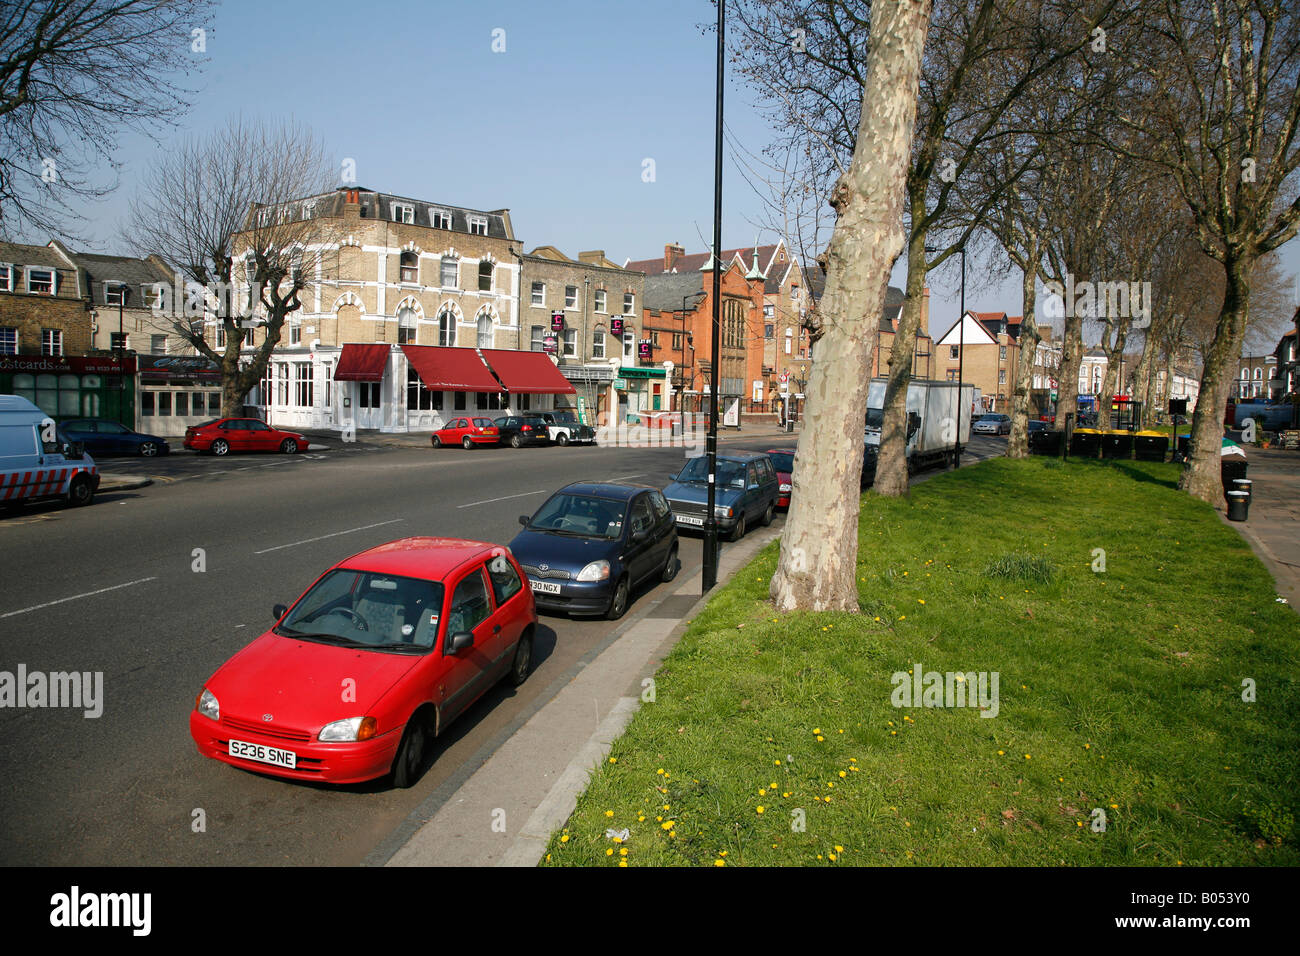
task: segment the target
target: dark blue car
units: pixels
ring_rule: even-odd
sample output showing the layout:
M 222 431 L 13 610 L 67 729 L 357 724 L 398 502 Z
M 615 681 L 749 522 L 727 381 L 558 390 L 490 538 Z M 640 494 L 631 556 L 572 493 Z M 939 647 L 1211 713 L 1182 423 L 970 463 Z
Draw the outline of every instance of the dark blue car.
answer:
M 780 492 L 776 470 L 768 454 L 743 453 L 734 455 L 718 455 L 715 494 L 715 516 L 718 529 L 732 541 L 740 540 L 752 521 L 766 526 L 771 523 Z M 664 492 L 670 503 L 677 524 L 688 529 L 703 531 L 707 510 L 709 466 L 707 456 L 691 458 Z
M 511 542 L 510 549 L 525 570 L 538 609 L 619 618 L 626 611 L 632 591 L 645 580 L 671 581 L 680 567 L 676 527 L 671 509 L 662 493 L 652 486 L 619 482 L 599 483 L 577 482 L 564 487 L 544 503 L 532 517 L 519 516 L 524 529 Z
M 76 419 L 62 422 L 59 427 L 70 440 L 82 443 L 86 451 L 93 456 L 134 455 L 149 457 L 167 454 L 171 451 L 167 441 L 161 437 L 135 432 L 116 421 L 104 419 Z

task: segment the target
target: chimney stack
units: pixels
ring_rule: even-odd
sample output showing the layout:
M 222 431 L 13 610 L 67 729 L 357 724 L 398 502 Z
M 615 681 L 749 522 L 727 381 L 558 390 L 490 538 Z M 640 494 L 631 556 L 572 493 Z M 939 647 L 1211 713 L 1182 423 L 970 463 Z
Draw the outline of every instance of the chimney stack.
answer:
M 664 257 L 664 271 L 667 272 L 672 270 L 676 262 L 682 258 L 685 254 L 684 247 L 677 243 L 665 244 Z

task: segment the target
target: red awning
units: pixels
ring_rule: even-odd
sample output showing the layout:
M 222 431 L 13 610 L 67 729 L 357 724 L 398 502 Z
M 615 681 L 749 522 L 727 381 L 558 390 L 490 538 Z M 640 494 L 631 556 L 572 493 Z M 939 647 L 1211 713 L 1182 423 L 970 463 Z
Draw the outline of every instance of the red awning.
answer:
M 432 391 L 455 391 L 499 393 L 502 389 L 478 355 L 475 349 L 450 347 L 407 345 L 401 346 L 408 360 L 415 369 L 425 387 Z
M 386 344 L 344 344 L 339 362 L 334 373 L 334 381 L 378 382 L 382 381 L 390 352 L 390 346 Z
M 573 394 L 577 391 L 543 352 L 481 349 L 485 359 L 511 394 Z

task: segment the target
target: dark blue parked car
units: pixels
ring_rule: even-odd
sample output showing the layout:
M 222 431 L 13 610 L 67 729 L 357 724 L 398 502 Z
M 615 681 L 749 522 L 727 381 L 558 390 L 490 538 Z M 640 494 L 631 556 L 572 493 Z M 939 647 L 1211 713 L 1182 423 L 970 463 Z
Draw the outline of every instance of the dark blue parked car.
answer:
M 766 454 L 743 454 L 731 456 L 717 455 L 715 513 L 718 529 L 733 541 L 741 539 L 751 522 L 771 523 L 779 494 L 777 473 L 772 461 Z M 690 459 L 674 481 L 664 491 L 672 509 L 678 526 L 702 531 L 707 510 L 708 482 L 708 457 L 702 456 Z
M 545 502 L 532 517 L 519 516 L 524 528 L 511 542 L 510 550 L 525 569 L 538 609 L 620 618 L 626 610 L 632 590 L 644 580 L 672 581 L 680 567 L 677 534 L 672 512 L 662 493 L 652 486 L 621 482 L 595 483 L 579 482 L 566 486 Z
M 156 436 L 135 432 L 116 421 L 104 419 L 77 419 L 61 422 L 59 428 L 73 441 L 81 442 L 87 452 L 94 456 L 125 455 L 137 455 L 148 457 L 169 454 L 170 448 L 165 439 Z

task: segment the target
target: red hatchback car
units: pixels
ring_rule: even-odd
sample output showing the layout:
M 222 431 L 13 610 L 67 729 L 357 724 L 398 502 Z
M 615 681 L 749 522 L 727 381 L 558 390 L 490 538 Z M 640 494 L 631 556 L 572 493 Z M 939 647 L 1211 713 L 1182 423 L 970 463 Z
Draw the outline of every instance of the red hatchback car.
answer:
M 431 443 L 434 448 L 458 444 L 467 449 L 477 445 L 495 445 L 499 443 L 500 437 L 498 429 L 492 420 L 484 417 L 451 419 L 442 429 L 435 430 L 431 437 Z
M 289 778 L 344 784 L 391 775 L 394 786 L 409 787 L 423 774 L 433 738 L 502 678 L 517 686 L 528 677 L 538 613 L 526 575 L 508 549 L 482 542 L 415 536 L 391 542 L 347 558 L 325 572 L 290 608 L 276 607 L 277 624 L 222 665 L 200 691 L 190 718 L 190 732 L 201 754 L 241 768 Z
M 183 444 L 185 448 L 201 452 L 208 451 L 217 456 L 222 456 L 235 451 L 280 451 L 291 455 L 309 448 L 309 441 L 300 434 L 272 428 L 258 419 L 236 418 L 224 418 L 186 428 Z

